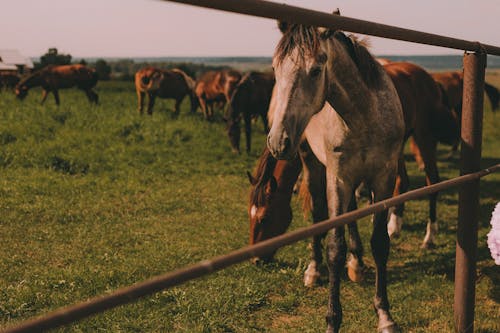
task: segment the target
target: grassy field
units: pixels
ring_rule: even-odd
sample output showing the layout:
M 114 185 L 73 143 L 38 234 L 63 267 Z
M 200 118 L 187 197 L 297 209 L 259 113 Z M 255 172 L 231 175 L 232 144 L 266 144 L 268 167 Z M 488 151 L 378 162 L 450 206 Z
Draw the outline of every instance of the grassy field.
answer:
M 244 246 L 248 243 L 247 200 L 249 185 L 244 171 L 252 169 L 265 141 L 261 123 L 255 125 L 252 154 L 237 156 L 232 153 L 221 121 L 209 123 L 202 120 L 201 114 L 189 114 L 187 99 L 177 120 L 172 117 L 173 102 L 158 99 L 153 117 L 140 117 L 136 111 L 136 99 L 132 83 L 98 83 L 101 105 L 91 107 L 82 93 L 75 90 L 61 91 L 61 107 L 56 107 L 51 96 L 44 107 L 39 105 L 39 91 L 33 91 L 22 104 L 12 94 L 0 93 L 0 329 L 63 306 L 75 303 Z M 324 278 L 314 290 L 302 287 L 302 275 L 309 257 L 307 241 L 279 250 L 276 263 L 261 267 L 244 263 L 202 279 L 185 284 L 62 328 L 61 332 L 318 332 L 324 331 L 328 288 Z M 438 208 L 440 227 L 436 250 L 420 250 L 428 212 L 426 199 L 408 202 L 402 237 L 392 243 L 389 267 L 389 292 L 393 316 L 405 332 L 453 332 L 453 287 L 458 190 L 452 189 L 441 193 Z M 493 207 L 500 198 L 500 173 L 482 179 L 476 319 L 476 332 L 500 332 L 500 271 L 489 256 L 485 237 Z M 342 286 L 344 317 L 343 332 L 374 332 L 377 321 L 372 309 L 374 266 L 369 247 L 370 222 L 365 218 L 360 223 L 370 269 L 364 282 L 356 285 L 346 279 Z M 491 112 L 489 103 L 485 103 L 483 167 L 500 162 L 500 114 Z M 444 161 L 448 146 L 439 149 L 442 180 L 458 176 L 458 160 Z M 413 189 L 424 184 L 424 176 L 412 161 L 408 165 Z M 310 224 L 299 211 L 300 202 L 295 197 L 293 229 Z M 487 79 L 500 88 L 500 74 L 492 73 Z

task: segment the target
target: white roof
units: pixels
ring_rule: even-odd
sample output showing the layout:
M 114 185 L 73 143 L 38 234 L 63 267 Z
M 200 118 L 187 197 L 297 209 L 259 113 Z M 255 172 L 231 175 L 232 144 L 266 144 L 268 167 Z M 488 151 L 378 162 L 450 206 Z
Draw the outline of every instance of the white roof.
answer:
M 17 50 L 13 49 L 0 49 L 0 62 L 7 65 L 24 65 L 29 68 L 34 68 L 33 63 L 30 59 L 23 56 Z
M 0 62 L 0 70 L 17 70 L 17 67 L 14 65 L 6 64 L 2 62 Z

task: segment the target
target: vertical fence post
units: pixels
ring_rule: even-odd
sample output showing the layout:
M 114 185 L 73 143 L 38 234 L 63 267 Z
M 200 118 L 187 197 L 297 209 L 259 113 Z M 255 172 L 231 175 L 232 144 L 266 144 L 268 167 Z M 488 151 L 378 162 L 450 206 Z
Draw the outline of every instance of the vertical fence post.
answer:
M 474 318 L 475 294 L 477 239 L 479 204 L 479 179 L 460 186 L 459 193 L 458 221 L 456 249 L 455 282 L 454 307 L 455 331 L 461 333 L 472 333 L 474 329 Z M 474 172 L 480 169 L 482 134 L 483 104 L 484 84 L 486 61 L 486 55 L 483 51 L 474 53 L 465 53 L 463 58 L 464 76 L 461 139 L 461 175 Z

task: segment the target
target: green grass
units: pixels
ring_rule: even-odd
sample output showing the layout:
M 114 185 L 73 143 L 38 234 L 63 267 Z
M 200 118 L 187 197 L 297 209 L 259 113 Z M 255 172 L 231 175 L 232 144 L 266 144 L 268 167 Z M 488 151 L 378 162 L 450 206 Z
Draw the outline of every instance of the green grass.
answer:
M 189 102 L 185 100 L 179 119 L 172 118 L 173 102 L 158 99 L 153 117 L 139 116 L 136 111 L 136 97 L 131 83 L 99 83 L 100 106 L 90 106 L 82 92 L 74 90 L 61 91 L 61 107 L 56 107 L 51 96 L 45 106 L 40 106 L 38 92 L 34 90 L 22 104 L 9 93 L 0 94 L 0 328 L 76 303 L 196 262 L 240 248 L 249 242 L 246 209 L 249 184 L 244 171 L 252 169 L 265 141 L 261 123 L 254 125 L 253 150 L 251 154 L 233 155 L 222 122 L 207 123 L 199 114 L 188 114 Z M 326 279 L 315 289 L 302 287 L 302 275 L 309 257 L 306 240 L 278 251 L 276 263 L 261 268 L 244 263 L 201 279 L 173 288 L 60 329 L 65 332 L 315 332 L 324 330 L 327 299 Z M 441 192 L 438 207 L 440 230 L 435 251 L 420 250 L 427 217 L 427 200 L 408 202 L 402 237 L 393 242 L 389 267 L 389 292 L 393 316 L 406 332 L 453 332 L 453 285 L 458 189 Z M 500 332 L 500 272 L 489 256 L 485 237 L 494 204 L 500 200 L 500 173 L 482 179 L 476 319 L 476 332 Z M 341 288 L 344 314 L 343 332 L 370 332 L 376 329 L 376 319 L 371 307 L 374 290 L 374 267 L 369 248 L 370 222 L 365 218 L 360 224 L 370 268 L 365 282 L 357 284 L 345 280 Z M 493 114 L 485 102 L 483 167 L 500 162 L 500 114 Z M 458 176 L 458 160 L 444 161 L 448 147 L 440 147 L 440 171 L 443 180 Z M 423 185 L 423 175 L 412 160 L 408 165 L 413 189 Z M 295 197 L 293 229 L 308 225 L 299 210 L 300 203 Z M 488 76 L 489 81 L 500 87 L 500 76 Z

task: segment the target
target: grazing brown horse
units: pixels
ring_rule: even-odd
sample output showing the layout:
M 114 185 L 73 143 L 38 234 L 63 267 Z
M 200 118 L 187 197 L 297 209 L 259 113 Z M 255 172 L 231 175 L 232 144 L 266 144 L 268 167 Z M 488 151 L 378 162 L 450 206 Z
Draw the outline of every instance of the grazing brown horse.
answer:
M 20 80 L 20 79 L 16 74 L 8 73 L 0 73 L 0 91 L 3 89 L 14 89 Z
M 196 110 L 197 104 L 194 92 L 194 80 L 184 72 L 179 69 L 166 70 L 152 67 L 146 67 L 138 71 L 135 75 L 135 84 L 138 100 L 138 110 L 140 114 L 143 114 L 145 96 L 148 96 L 147 114 L 152 115 L 154 104 L 157 97 L 167 99 L 175 99 L 175 115 L 180 114 L 180 104 L 187 94 L 190 98 L 191 104 L 191 113 Z
M 20 99 L 24 99 L 31 88 L 38 86 L 42 87 L 42 104 L 44 103 L 50 91 L 54 96 L 56 104 L 60 105 L 59 93 L 59 89 L 75 87 L 84 91 L 89 101 L 96 104 L 98 103 L 98 95 L 93 89 L 97 83 L 98 79 L 97 73 L 92 69 L 84 65 L 78 64 L 72 65 L 64 65 L 58 66 L 52 65 L 45 67 L 40 70 L 33 73 L 20 81 L 17 85 L 15 91 L 16 96 Z
M 209 71 L 201 75 L 197 81 L 194 89 L 200 105 L 202 109 L 205 119 L 209 120 L 213 118 L 215 105 L 221 103 L 224 105 L 229 101 L 233 93 L 233 92 L 241 78 L 241 73 L 234 70 L 223 70 L 221 71 Z
M 459 140 L 459 125 L 456 113 L 449 109 L 443 102 L 442 91 L 430 75 L 422 68 L 412 63 L 400 62 L 392 62 L 383 66 L 391 78 L 396 88 L 402 105 L 405 124 L 405 140 L 412 137 L 411 148 L 417 162 L 423 164 L 426 176 L 426 184 L 430 185 L 439 182 L 439 176 L 437 167 L 436 152 L 438 142 L 453 145 Z M 432 247 L 437 230 L 436 209 L 437 193 L 429 195 L 429 219 L 426 233 L 422 246 L 426 248 Z M 407 174 L 403 155 L 401 153 L 398 169 L 398 176 L 394 193 L 396 195 L 407 191 L 409 184 L 409 179 Z M 397 236 L 401 229 L 404 203 L 395 208 L 389 220 L 388 231 L 390 236 Z
M 242 117 L 245 123 L 246 145 L 246 150 L 248 154 L 251 149 L 251 122 L 252 118 L 260 116 L 263 122 L 266 133 L 268 132 L 268 125 L 267 114 L 274 84 L 274 75 L 270 73 L 251 72 L 243 76 L 243 77 L 235 88 L 230 100 L 226 116 L 228 134 L 233 151 L 240 153 L 239 144 L 240 146 L 240 121 Z

